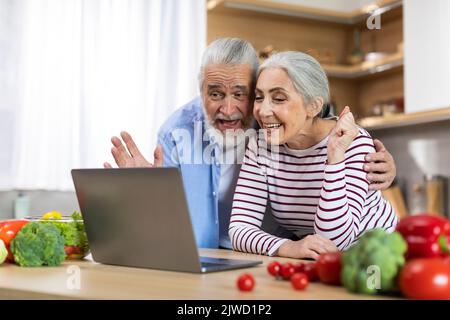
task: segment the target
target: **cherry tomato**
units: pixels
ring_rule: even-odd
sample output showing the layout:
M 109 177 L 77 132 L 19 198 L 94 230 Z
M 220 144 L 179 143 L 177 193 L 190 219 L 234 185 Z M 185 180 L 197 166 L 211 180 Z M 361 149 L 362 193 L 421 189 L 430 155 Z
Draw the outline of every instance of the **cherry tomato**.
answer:
M 317 264 L 316 262 L 313 262 L 305 264 L 303 271 L 307 276 L 309 281 L 310 282 L 314 282 L 318 280 L 319 280 L 318 272 L 317 268 Z
M 304 263 L 298 263 L 294 265 L 295 271 L 296 273 L 300 273 L 305 271 L 304 270 L 306 264 Z
M 240 275 L 237 280 L 237 285 L 240 291 L 252 291 L 255 285 L 255 281 L 252 275 L 247 273 Z
M 293 264 L 288 262 L 282 265 L 280 270 L 280 274 L 285 280 L 289 280 L 291 277 L 295 272 L 295 268 Z
M 270 274 L 276 277 L 280 275 L 281 264 L 280 263 L 276 261 L 273 261 L 268 264 L 267 269 L 269 273 Z
M 341 252 L 329 252 L 320 255 L 317 261 L 317 270 L 320 281 L 326 284 L 333 285 L 340 285 L 341 281 L 340 282 L 341 274 Z
M 430 259 L 420 258 L 410 260 L 403 268 L 399 276 L 399 286 L 401 291 L 406 297 L 414 299 L 431 299 L 435 300 L 450 299 L 450 266 L 443 260 L 439 258 L 432 258 Z
M 64 246 L 64 248 L 66 255 L 67 258 L 70 259 L 82 258 L 83 256 L 83 251 L 81 247 L 77 246 Z
M 291 283 L 295 290 L 303 290 L 308 286 L 309 282 L 307 275 L 304 273 L 294 273 L 291 278 Z

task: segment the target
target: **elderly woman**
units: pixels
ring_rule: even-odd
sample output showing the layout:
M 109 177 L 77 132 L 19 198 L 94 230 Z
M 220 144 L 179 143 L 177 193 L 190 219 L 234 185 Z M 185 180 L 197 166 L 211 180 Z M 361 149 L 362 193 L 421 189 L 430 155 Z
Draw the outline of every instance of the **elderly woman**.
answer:
M 320 253 L 346 249 L 356 241 L 361 234 L 370 229 L 383 228 L 389 232 L 395 230 L 397 218 L 392 206 L 383 198 L 380 191 L 369 191 L 369 184 L 363 169 L 365 155 L 374 151 L 373 140 L 367 132 L 356 125 L 350 109 L 346 106 L 338 119 L 321 119 L 320 114 L 324 105 L 329 99 L 329 89 L 326 75 L 318 62 L 309 55 L 298 52 L 284 52 L 272 56 L 259 67 L 255 96 L 254 114 L 264 133 L 250 139 L 235 192 L 229 230 L 230 239 L 235 250 L 254 253 L 296 258 L 317 258 Z M 275 220 L 298 236 L 297 240 L 278 238 L 261 230 L 263 217 L 269 204 Z

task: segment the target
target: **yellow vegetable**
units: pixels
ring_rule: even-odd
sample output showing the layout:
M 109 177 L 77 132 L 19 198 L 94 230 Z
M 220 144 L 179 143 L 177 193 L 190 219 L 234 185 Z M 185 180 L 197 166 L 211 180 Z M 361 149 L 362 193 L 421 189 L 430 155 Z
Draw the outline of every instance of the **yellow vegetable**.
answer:
M 54 211 L 49 212 L 45 213 L 42 217 L 42 219 L 46 220 L 53 219 L 62 219 L 62 214 L 60 212 Z

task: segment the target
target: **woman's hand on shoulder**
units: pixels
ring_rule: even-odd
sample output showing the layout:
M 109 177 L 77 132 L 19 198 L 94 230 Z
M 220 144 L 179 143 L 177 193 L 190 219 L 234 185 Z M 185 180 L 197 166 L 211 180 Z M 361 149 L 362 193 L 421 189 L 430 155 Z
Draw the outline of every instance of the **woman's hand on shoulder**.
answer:
M 324 237 L 317 234 L 309 235 L 300 240 L 295 241 L 289 240 L 282 244 L 278 250 L 278 256 L 284 257 L 304 259 L 305 258 L 310 258 L 316 260 L 320 254 L 328 252 L 334 252 L 339 250 L 334 243 L 330 240 Z
M 327 156 L 329 164 L 334 164 L 345 160 L 345 153 L 348 148 L 357 136 L 359 131 L 354 119 L 354 116 L 347 105 L 342 112 L 333 130 L 331 131 L 328 143 L 327 150 Z

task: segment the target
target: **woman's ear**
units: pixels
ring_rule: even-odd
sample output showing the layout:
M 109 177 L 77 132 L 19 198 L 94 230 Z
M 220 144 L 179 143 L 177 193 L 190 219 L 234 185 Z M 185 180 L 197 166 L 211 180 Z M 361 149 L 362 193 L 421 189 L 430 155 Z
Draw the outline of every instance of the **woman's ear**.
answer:
M 308 104 L 307 109 L 307 115 L 308 117 L 313 118 L 317 116 L 322 110 L 323 105 L 324 101 L 323 98 L 320 97 L 316 97 L 312 102 Z

